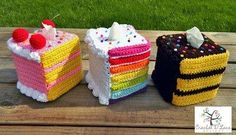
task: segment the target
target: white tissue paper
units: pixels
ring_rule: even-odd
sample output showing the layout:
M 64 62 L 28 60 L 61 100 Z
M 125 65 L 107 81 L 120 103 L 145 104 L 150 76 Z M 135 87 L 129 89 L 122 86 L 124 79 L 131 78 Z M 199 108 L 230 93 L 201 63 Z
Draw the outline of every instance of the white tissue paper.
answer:
M 42 24 L 44 27 L 40 33 L 41 34 L 48 40 L 55 40 L 56 34 L 56 28 L 54 28 L 50 25 L 49 25 L 42 23 Z
M 125 32 L 122 26 L 121 26 L 116 22 L 114 22 L 110 29 L 110 31 L 109 35 L 108 40 L 113 41 L 118 41 L 116 40 L 120 41 L 123 40 L 125 36 Z
M 190 44 L 191 46 L 195 48 L 199 48 L 202 44 L 204 41 L 204 39 L 200 31 L 197 27 L 194 27 L 186 31 L 187 40 Z

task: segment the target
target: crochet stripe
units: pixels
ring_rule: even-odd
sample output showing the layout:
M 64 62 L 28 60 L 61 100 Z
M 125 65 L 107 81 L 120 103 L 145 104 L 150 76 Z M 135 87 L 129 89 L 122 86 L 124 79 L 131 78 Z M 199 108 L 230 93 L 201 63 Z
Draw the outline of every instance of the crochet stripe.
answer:
M 180 62 L 180 74 L 196 74 L 198 73 L 211 71 L 213 69 L 221 69 L 225 67 L 226 64 L 227 66 L 227 60 L 229 56 L 229 52 L 227 50 L 225 53 L 209 55 L 207 56 L 196 58 L 189 58 L 185 59 Z
M 148 65 L 149 64 L 149 60 L 147 59 L 143 61 L 141 61 L 137 63 L 126 65 L 116 67 L 112 67 L 110 68 L 110 72 L 113 74 L 125 72 L 132 70 L 130 69 L 134 70 L 142 68 Z
M 203 88 L 201 89 L 194 90 L 188 91 L 182 91 L 178 89 L 173 91 L 174 93 L 173 92 L 174 95 L 183 96 L 196 94 L 204 92 L 214 90 L 212 89 L 217 89 L 219 86 L 219 84 L 212 86 Z
M 76 51 L 80 50 L 80 46 L 78 45 L 79 41 L 78 37 L 75 38 L 71 41 L 66 43 L 47 52 L 41 56 L 41 60 L 44 68 L 48 68 L 58 63 L 59 63 L 70 56 L 70 55 L 75 53 Z
M 216 89 L 215 89 L 208 91 L 196 94 L 184 96 L 180 96 L 176 95 L 173 94 L 173 98 L 172 103 L 178 106 L 184 106 L 197 103 L 212 99 L 213 98 L 216 96 L 218 89 L 217 87 Z
M 215 75 L 206 77 L 191 79 L 183 79 L 177 78 L 177 88 L 175 89 L 179 89 L 183 91 L 188 91 L 194 89 L 200 89 L 206 87 L 212 86 L 220 83 L 222 79 L 222 74 L 219 74 Z
M 109 62 L 111 65 L 115 65 L 127 63 L 138 61 L 149 57 L 150 55 L 150 51 L 147 52 L 143 54 L 139 55 L 138 55 L 127 57 L 125 57 L 114 59 L 109 58 Z
M 109 56 L 113 57 L 117 57 L 129 55 L 140 53 L 148 50 L 149 48 L 150 50 L 151 44 L 149 41 L 147 44 L 142 44 L 130 46 L 122 47 L 117 48 L 109 50 L 108 52 Z
M 203 72 L 195 74 L 180 74 L 179 78 L 184 79 L 191 79 L 203 77 L 206 77 L 214 75 L 221 74 L 225 71 L 226 67 L 222 67 L 224 68 L 212 70 L 207 72 Z

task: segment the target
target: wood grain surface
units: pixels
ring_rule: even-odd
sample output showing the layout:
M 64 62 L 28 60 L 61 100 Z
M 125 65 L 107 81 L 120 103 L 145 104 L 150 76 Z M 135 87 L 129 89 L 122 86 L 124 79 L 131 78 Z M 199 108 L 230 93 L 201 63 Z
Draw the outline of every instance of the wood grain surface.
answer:
M 194 134 L 194 106 L 232 106 L 233 110 L 233 129 L 235 134 L 236 124 L 236 52 L 236 33 L 208 32 L 203 32 L 208 36 L 218 43 L 230 51 L 230 56 L 229 63 L 224 75 L 217 97 L 208 101 L 194 105 L 183 107 L 177 107 L 165 102 L 160 96 L 158 92 L 153 85 L 152 81 L 150 79 L 147 92 L 132 97 L 128 99 L 109 106 L 103 106 L 99 104 L 97 99 L 93 97 L 84 80 L 69 92 L 65 94 L 60 98 L 53 102 L 45 103 L 40 103 L 29 98 L 21 94 L 16 88 L 16 83 L 17 79 L 15 67 L 12 61 L 10 51 L 7 49 L 6 42 L 11 35 L 11 33 L 14 28 L 0 28 L 0 133 L 9 134 L 15 133 L 22 134 L 30 133 L 31 134 L 89 134 L 155 134 L 159 133 L 168 134 L 178 134 L 182 133 L 189 134 Z M 178 31 L 153 31 L 141 30 L 140 33 L 149 39 L 152 43 L 151 61 L 149 67 L 149 77 L 154 67 L 157 48 L 155 44 L 155 40 L 157 36 L 169 34 L 182 33 Z M 89 67 L 88 60 L 87 47 L 83 40 L 87 30 L 85 29 L 60 29 L 77 34 L 81 39 L 83 59 L 83 69 L 86 73 Z M 35 28 L 26 28 L 33 32 Z

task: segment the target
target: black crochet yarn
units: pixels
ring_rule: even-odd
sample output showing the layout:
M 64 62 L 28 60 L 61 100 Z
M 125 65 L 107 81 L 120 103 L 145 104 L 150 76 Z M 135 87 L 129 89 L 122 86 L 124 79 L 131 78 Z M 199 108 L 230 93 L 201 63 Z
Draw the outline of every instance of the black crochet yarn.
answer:
M 209 76 L 217 74 L 221 74 L 224 72 L 225 68 L 209 71 L 211 72 L 204 72 L 196 74 L 180 74 L 180 63 L 183 59 L 188 58 L 196 58 L 209 55 L 223 53 L 227 51 L 222 47 L 216 44 L 210 39 L 203 34 L 202 34 L 204 38 L 204 42 L 200 48 L 199 49 L 192 47 L 187 41 L 185 32 L 181 34 L 165 35 L 158 37 L 156 41 L 158 48 L 156 59 L 155 69 L 154 70 L 151 77 L 155 85 L 163 99 L 168 102 L 172 102 L 172 98 L 175 93 L 175 92 L 180 93 L 176 88 L 177 84 L 177 78 L 188 79 L 192 79 L 196 78 Z M 182 93 L 180 94 L 184 94 L 186 93 Z M 208 87 L 207 90 L 209 89 Z
M 152 76 L 151 76 L 153 80 L 155 85 L 159 91 L 160 95 L 162 96 L 165 101 L 170 102 L 172 101 L 172 95 L 174 90 L 176 90 L 176 82 L 177 78 L 179 75 L 179 68 L 180 58 L 175 56 L 178 56 L 174 54 L 171 54 L 176 52 L 168 52 L 166 48 L 168 46 L 165 46 L 162 44 L 160 38 L 161 38 L 160 36 L 157 40 L 158 49 L 156 65 L 155 64 L 155 69 L 152 74 Z

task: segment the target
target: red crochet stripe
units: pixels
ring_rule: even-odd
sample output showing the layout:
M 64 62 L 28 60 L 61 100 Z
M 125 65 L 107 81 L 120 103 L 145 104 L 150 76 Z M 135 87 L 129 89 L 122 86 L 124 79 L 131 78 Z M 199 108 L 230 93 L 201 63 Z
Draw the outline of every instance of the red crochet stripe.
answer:
M 116 65 L 120 64 L 133 62 L 141 60 L 146 58 L 150 56 L 150 51 L 147 52 L 139 55 L 136 55 L 128 57 L 123 57 L 115 59 L 113 59 L 109 58 L 109 63 L 112 65 Z

